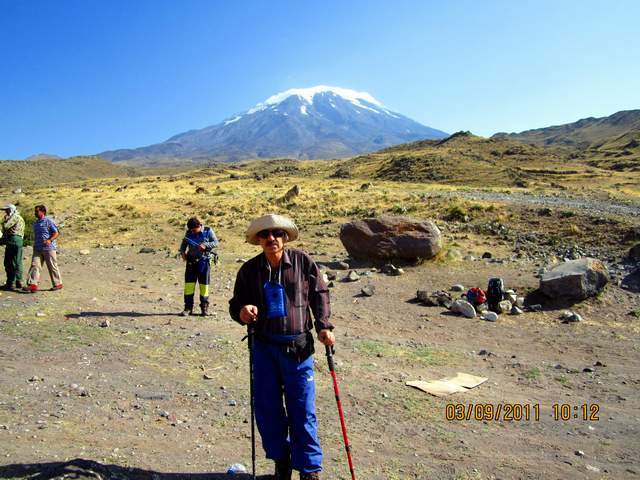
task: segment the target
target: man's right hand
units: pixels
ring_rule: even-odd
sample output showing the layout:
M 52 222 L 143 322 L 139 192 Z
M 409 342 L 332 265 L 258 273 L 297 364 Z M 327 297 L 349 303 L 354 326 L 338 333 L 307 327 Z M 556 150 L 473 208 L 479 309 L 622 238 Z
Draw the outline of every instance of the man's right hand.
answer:
M 243 323 L 248 324 L 253 323 L 256 321 L 258 313 L 258 308 L 254 305 L 246 305 L 241 308 L 240 313 L 240 319 Z

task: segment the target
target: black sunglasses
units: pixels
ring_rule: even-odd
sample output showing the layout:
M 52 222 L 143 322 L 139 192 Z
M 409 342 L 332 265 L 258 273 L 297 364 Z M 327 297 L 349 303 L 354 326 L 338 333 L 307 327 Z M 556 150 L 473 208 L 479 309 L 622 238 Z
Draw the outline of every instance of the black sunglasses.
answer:
M 269 238 L 270 233 L 275 238 L 279 238 L 283 237 L 287 234 L 284 230 L 280 229 L 275 229 L 271 230 L 267 229 L 266 230 L 262 230 L 256 234 L 260 238 L 265 239 Z

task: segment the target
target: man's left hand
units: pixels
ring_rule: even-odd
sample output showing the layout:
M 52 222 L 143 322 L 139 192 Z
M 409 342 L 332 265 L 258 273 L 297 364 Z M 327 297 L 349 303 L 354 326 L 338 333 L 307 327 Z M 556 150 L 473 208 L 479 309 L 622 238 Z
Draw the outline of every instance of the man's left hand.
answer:
M 200 252 L 204 252 L 206 249 L 206 248 L 204 244 L 200 244 L 199 243 L 198 248 Z
M 322 329 L 318 334 L 318 340 L 326 346 L 333 346 L 335 343 L 335 337 L 331 330 L 327 329 Z

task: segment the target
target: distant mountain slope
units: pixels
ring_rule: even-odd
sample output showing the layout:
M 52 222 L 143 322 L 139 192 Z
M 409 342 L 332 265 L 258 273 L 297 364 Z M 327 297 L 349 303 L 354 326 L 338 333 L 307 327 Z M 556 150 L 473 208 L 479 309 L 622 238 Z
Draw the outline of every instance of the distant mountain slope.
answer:
M 134 168 L 114 164 L 96 157 L 73 157 L 66 159 L 51 158 L 31 160 L 6 160 L 0 161 L 0 189 L 12 189 L 46 185 L 53 185 L 87 179 L 96 178 L 131 176 L 137 172 Z
M 547 183 L 564 175 L 572 175 L 586 170 L 588 166 L 576 163 L 568 163 L 569 153 L 560 149 L 553 149 L 523 144 L 517 141 L 504 138 L 485 138 L 474 135 L 469 132 L 459 132 L 446 139 L 435 141 L 420 141 L 396 146 L 373 153 L 360 156 L 341 162 L 339 174 L 351 174 L 356 177 L 413 182 L 435 182 L 460 185 L 464 184 L 482 186 L 526 186 L 531 182 L 543 177 Z
M 573 158 L 580 158 L 590 165 L 615 170 L 635 170 L 640 169 L 640 110 L 629 110 L 618 112 L 610 116 L 601 118 L 586 118 L 573 123 L 509 134 L 501 133 L 496 134 L 492 138 L 506 138 L 540 146 L 558 146 L 574 148 L 578 150 L 573 154 Z
M 216 125 L 176 135 L 164 142 L 146 147 L 102 152 L 100 156 L 115 162 L 155 164 L 177 159 L 196 162 L 213 161 L 236 161 L 250 159 L 286 157 L 300 159 L 338 158 L 375 150 L 392 145 L 425 138 L 445 138 L 446 133 L 420 124 L 400 114 L 391 111 L 369 94 L 336 87 L 318 86 L 305 89 L 293 89 L 273 96 L 244 113 L 236 115 Z
M 636 132 L 640 132 L 640 110 L 628 110 L 618 112 L 608 117 L 596 118 L 591 117 L 572 123 L 561 125 L 529 130 L 518 133 L 497 133 L 492 138 L 508 138 L 531 144 L 540 145 L 570 146 L 583 149 L 590 148 L 597 148 L 615 138 Z

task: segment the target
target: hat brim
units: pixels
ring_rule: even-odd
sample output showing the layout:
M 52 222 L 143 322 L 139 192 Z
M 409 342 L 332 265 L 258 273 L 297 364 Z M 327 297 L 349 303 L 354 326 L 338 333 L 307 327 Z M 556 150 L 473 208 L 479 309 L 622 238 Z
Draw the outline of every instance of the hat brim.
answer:
M 293 221 L 286 217 L 279 215 L 270 214 L 259 218 L 252 221 L 247 230 L 246 235 L 246 241 L 251 244 L 255 245 L 259 245 L 260 243 L 257 235 L 260 231 L 270 229 L 281 229 L 287 232 L 287 238 L 285 242 L 293 241 L 297 239 L 299 234 L 298 230 Z

